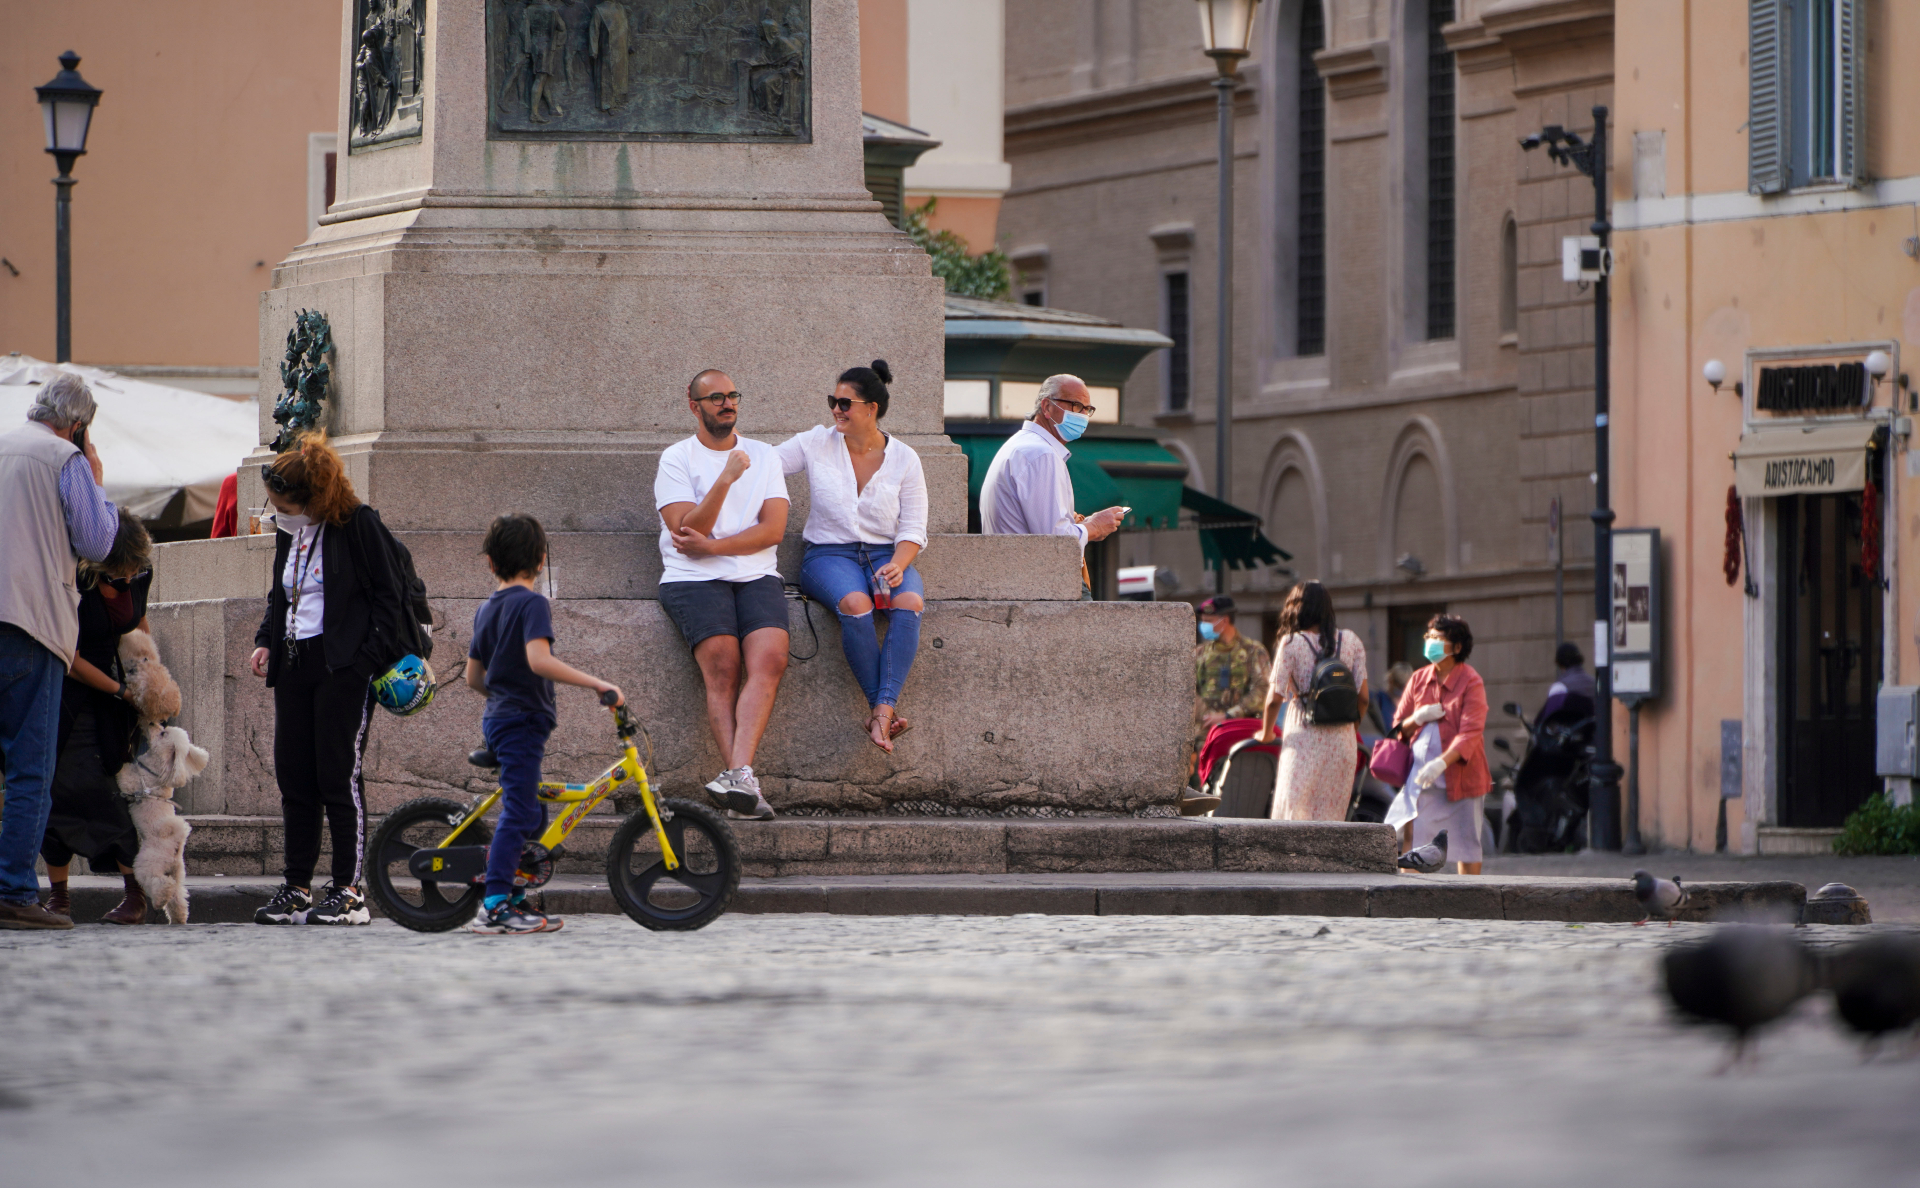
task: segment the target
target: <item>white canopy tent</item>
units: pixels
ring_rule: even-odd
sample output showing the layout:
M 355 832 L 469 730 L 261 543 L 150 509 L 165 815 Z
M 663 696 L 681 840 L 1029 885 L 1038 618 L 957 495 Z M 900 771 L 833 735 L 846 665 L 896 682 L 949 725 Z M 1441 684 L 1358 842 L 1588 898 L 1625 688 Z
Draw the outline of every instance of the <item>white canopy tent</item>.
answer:
M 52 364 L 17 353 L 0 357 L 0 431 L 10 431 L 24 421 L 38 386 L 66 370 L 86 380 L 99 408 L 90 435 L 102 462 L 108 498 L 146 520 L 158 520 L 183 491 L 184 503 L 168 520 L 175 526 L 211 518 L 222 480 L 235 471 L 258 444 L 258 401 L 241 401 L 125 378 L 110 371 L 71 364 Z

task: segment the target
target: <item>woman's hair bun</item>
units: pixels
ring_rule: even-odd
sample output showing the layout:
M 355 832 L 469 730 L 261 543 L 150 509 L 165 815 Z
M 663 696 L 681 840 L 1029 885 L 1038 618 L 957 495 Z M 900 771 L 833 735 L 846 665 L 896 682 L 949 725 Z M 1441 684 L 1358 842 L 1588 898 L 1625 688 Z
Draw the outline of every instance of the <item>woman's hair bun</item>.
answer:
M 893 381 L 893 375 L 887 362 L 883 359 L 876 359 L 872 361 L 871 368 L 883 383 L 890 385 Z

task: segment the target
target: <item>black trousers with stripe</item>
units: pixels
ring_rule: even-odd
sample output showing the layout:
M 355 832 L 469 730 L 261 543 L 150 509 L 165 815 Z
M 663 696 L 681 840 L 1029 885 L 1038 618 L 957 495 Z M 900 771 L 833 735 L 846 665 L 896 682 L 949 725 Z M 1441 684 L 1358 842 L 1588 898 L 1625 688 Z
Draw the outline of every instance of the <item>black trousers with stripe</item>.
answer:
M 282 799 L 285 840 L 285 881 L 295 887 L 309 887 L 319 856 L 323 815 L 330 830 L 332 881 L 342 886 L 361 883 L 366 820 L 362 763 L 375 699 L 370 680 L 349 669 L 327 671 L 321 635 L 299 641 L 292 665 L 283 664 L 275 686 L 274 768 Z

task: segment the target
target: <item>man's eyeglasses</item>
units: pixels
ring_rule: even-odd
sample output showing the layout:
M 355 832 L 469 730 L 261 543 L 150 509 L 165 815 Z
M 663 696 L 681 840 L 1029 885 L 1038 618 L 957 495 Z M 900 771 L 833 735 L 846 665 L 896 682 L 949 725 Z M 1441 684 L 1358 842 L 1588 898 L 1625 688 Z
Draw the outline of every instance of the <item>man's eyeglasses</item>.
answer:
M 1057 396 L 1049 398 L 1069 411 L 1090 417 L 1096 410 L 1095 405 L 1081 403 Z
M 742 396 L 739 391 L 722 393 L 711 393 L 694 399 L 716 409 L 723 407 L 729 402 L 737 407 L 741 403 Z
M 830 410 L 836 409 L 843 414 L 848 413 L 854 404 L 870 404 L 875 402 L 848 398 L 838 398 L 830 396 L 827 399 L 827 404 Z

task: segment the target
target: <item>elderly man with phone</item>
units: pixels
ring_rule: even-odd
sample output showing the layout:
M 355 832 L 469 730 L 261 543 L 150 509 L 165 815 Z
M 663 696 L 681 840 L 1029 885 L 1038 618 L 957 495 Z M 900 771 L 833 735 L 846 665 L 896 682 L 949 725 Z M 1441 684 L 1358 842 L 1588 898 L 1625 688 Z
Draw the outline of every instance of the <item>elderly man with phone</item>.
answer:
M 51 805 L 62 681 L 73 662 L 79 631 L 75 554 L 95 562 L 105 561 L 119 532 L 118 509 L 104 497 L 102 465 L 86 434 L 97 407 L 83 379 L 63 372 L 42 387 L 28 411 L 28 424 L 0 436 L 0 593 L 0 758 L 4 761 L 5 801 L 0 820 L 0 929 L 69 929 L 73 920 L 40 906 L 36 864 Z
M 691 647 L 705 687 L 709 723 L 727 768 L 705 786 L 713 801 L 735 818 L 772 819 L 773 815 L 751 766 L 789 660 L 788 611 L 776 560 L 790 506 L 781 459 L 772 446 L 735 433 L 742 397 L 727 373 L 706 368 L 688 385 L 688 408 L 696 422 L 696 434 L 663 450 L 656 477 L 654 498 L 662 520 L 660 605 Z
M 980 501 L 983 533 L 1073 536 L 1083 551 L 1087 543 L 1104 539 L 1119 528 L 1130 508 L 1117 505 L 1084 517 L 1075 513 L 1072 483 L 1067 468 L 1068 444 L 1082 436 L 1095 409 L 1083 380 L 1063 373 L 1047 378 L 1040 386 L 1033 413 L 997 452 L 984 480 Z M 1093 598 L 1084 558 L 1081 565 L 1082 601 Z

